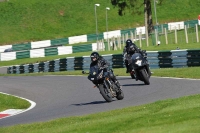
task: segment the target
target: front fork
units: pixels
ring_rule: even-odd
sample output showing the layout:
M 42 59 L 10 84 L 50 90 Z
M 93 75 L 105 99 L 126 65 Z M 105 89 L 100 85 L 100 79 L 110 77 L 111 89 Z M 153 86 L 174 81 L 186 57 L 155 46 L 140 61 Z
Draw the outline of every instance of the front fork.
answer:
M 110 92 L 114 98 L 116 96 L 116 92 L 113 90 L 114 89 L 113 87 L 114 87 L 109 79 L 109 78 L 105 78 L 105 80 L 104 80 L 104 85 L 105 85 L 105 87 L 110 90 Z M 107 83 L 109 83 L 107 84 Z M 108 85 L 108 84 L 110 84 Z

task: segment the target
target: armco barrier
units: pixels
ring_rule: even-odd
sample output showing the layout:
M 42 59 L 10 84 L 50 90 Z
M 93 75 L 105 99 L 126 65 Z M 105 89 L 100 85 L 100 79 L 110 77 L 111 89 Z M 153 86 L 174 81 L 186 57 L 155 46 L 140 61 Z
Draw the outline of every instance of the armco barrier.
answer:
M 86 44 L 75 46 L 66 46 L 52 47 L 36 49 L 33 49 L 24 51 L 12 52 L 0 53 L 0 61 L 6 61 L 18 59 L 29 58 L 34 58 L 50 56 L 55 55 L 59 55 L 70 54 L 80 52 L 86 52 L 93 51 L 97 50 L 97 44 L 95 43 L 91 44 Z
M 88 56 L 85 56 L 81 57 L 71 57 L 53 60 L 51 61 L 44 62 L 32 64 L 19 65 L 13 66 L 8 67 L 7 70 L 8 74 L 32 73 L 45 72 L 53 72 L 64 71 L 85 70 L 89 70 L 90 62 L 90 57 Z M 183 67 L 200 66 L 200 50 L 173 50 L 171 51 L 147 51 L 147 58 L 151 69 L 164 68 L 178 68 Z M 109 55 L 102 55 L 110 64 L 110 68 L 121 68 L 125 67 L 124 62 L 123 55 L 119 54 L 111 55 L 113 54 Z

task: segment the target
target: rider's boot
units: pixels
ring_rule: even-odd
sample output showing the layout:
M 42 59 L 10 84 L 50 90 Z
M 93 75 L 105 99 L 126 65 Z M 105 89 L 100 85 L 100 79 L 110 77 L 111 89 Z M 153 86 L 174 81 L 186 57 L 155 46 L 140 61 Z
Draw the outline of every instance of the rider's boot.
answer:
M 125 62 L 126 69 L 126 73 L 129 73 L 129 67 L 127 59 Z
M 139 80 L 137 76 L 136 71 L 134 71 L 135 80 L 138 81 Z
M 129 73 L 129 71 L 127 67 L 126 69 L 126 73 Z

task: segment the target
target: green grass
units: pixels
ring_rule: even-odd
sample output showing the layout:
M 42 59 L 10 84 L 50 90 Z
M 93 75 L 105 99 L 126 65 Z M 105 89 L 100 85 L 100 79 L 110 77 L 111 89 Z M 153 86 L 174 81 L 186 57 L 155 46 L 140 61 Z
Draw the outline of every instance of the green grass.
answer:
M 12 126 L 10 127 L 0 128 L 0 132 L 11 133 L 29 132 L 32 133 L 60 132 L 75 133 L 89 132 L 100 133 L 119 133 L 138 133 L 142 132 L 149 133 L 161 133 L 175 132 L 173 133 L 182 132 L 180 133 L 196 132 L 200 131 L 199 123 L 200 121 L 199 117 L 200 117 L 199 113 L 200 109 L 199 105 L 200 101 L 200 95 L 196 95 L 174 99 L 170 99 L 149 104 L 121 109 L 111 111 L 88 115 L 73 117 L 61 118 L 46 122 L 35 123 L 31 124 L 27 124 Z M 200 79 L 200 71 L 199 67 L 190 67 L 188 68 L 176 68 L 156 69 L 152 69 L 153 76 L 167 77 L 171 77 L 190 78 Z M 66 71 L 64 72 L 43 73 L 23 74 L 19 74 L 22 75 L 32 76 L 51 75 L 81 75 L 81 71 Z M 118 69 L 114 69 L 115 74 L 121 76 L 128 76 L 130 75 L 125 73 L 125 68 Z M 16 77 L 20 75 L 15 74 Z M 0 76 L 5 76 L 4 74 Z
M 1 94 L 0 92 L 0 112 L 7 109 L 25 109 L 29 107 L 30 105 L 31 104 L 27 101 L 10 95 Z
M 163 77 L 169 77 L 184 78 L 189 78 L 196 79 L 200 79 L 200 67 L 186 67 L 184 68 L 168 68 L 156 69 L 152 69 L 152 72 L 154 72 L 153 74 L 154 76 Z
M 57 1 L 53 0 L 44 1 L 38 0 L 9 0 L 9 2 L 1 2 L 0 5 L 1 10 L 0 15 L 1 19 L 0 24 L 0 35 L 1 33 L 0 45 L 13 44 L 43 40 L 49 39 L 64 38 L 77 35 L 88 34 L 95 34 L 94 4 L 100 2 L 101 6 L 97 8 L 98 20 L 98 29 L 100 33 L 106 31 L 105 22 L 105 7 L 110 7 L 111 9 L 108 13 L 109 30 L 116 30 L 127 29 L 142 26 L 144 25 L 143 18 L 144 14 L 131 14 L 131 12 L 127 10 L 125 16 L 120 17 L 117 13 L 117 8 L 115 8 L 111 5 L 109 0 L 82 0 L 84 1 L 77 0 L 69 1 L 61 0 Z M 173 133 L 182 132 L 200 132 L 199 105 L 200 94 L 176 99 L 170 99 L 149 104 L 94 114 L 77 117 L 61 118 L 47 122 L 0 128 L 0 132 L 9 133 L 30 132 L 34 133 L 45 132 L 58 132 L 77 133 L 81 132 L 94 133 L 129 133 L 136 132 L 155 133 L 160 132 L 164 133 L 175 132 Z M 164 1 L 162 6 L 157 5 L 157 14 L 158 22 L 162 24 L 170 22 L 190 20 L 196 20 L 199 14 L 200 1 L 192 0 L 177 0 L 175 1 Z M 192 67 L 188 68 L 182 68 L 152 69 L 153 76 L 170 77 L 191 78 L 200 79 L 199 67 Z M 11 61 L 1 61 L 0 66 L 6 66 L 33 63 L 61 58 L 76 56 L 77 57 L 88 55 L 92 52 L 83 52 L 74 54 L 58 56 L 51 56 L 42 58 L 26 59 L 19 59 Z M 146 49 L 147 51 L 174 50 L 178 47 L 182 49 L 200 49 L 199 43 L 193 43 L 193 41 L 189 41 L 189 45 L 179 41 L 179 44 L 170 44 L 166 45 L 163 43 L 159 46 L 155 46 L 151 45 L 147 48 L 145 41 L 143 41 L 142 49 Z M 26 108 L 31 105 L 26 102 L 14 97 L 0 94 L 0 111 L 11 108 Z M 39 75 L 50 75 L 54 74 L 59 75 L 77 75 L 81 74 L 81 71 L 64 71 L 66 72 L 44 73 L 22 74 L 19 75 Z M 115 74 L 128 76 L 125 72 L 125 68 L 118 69 L 114 69 Z M 121 54 L 123 50 L 119 50 L 115 51 L 108 51 L 100 52 L 100 54 Z M 185 38 L 182 32 L 179 37 Z M 143 11 L 143 6 L 141 6 L 140 11 Z M 173 43 L 173 34 L 172 39 L 171 43 Z M 154 10 L 152 3 L 152 11 Z M 139 46 L 139 42 L 135 44 Z M 155 17 L 153 12 L 153 19 Z M 5 76 L 3 73 L 1 76 Z
M 112 6 L 110 0 L 75 0 L 71 1 L 61 0 L 50 0 L 46 1 L 36 0 L 9 0 L 9 2 L 0 2 L 0 19 L 1 17 L 0 26 L 0 35 L 1 33 L 0 45 L 11 44 L 18 44 L 20 43 L 37 41 L 49 39 L 63 38 L 80 35 L 87 34 L 96 34 L 96 28 L 94 8 L 94 4 L 98 3 L 102 4 L 97 8 L 98 25 L 98 29 L 99 33 L 106 32 L 106 12 L 105 8 L 109 6 L 111 10 L 108 11 L 108 27 L 109 31 L 125 29 L 133 28 L 141 26 L 144 26 L 143 1 L 139 1 L 137 5 L 142 14 L 138 14 L 129 10 L 126 11 L 124 16 L 118 16 L 118 9 Z M 157 17 L 159 24 L 164 24 L 164 23 L 181 21 L 192 20 L 197 20 L 199 13 L 200 2 L 196 0 L 184 0 L 184 2 L 181 0 L 174 1 L 164 1 L 162 5 L 156 5 Z M 153 23 L 155 24 L 154 6 L 152 2 L 152 13 Z
M 193 96 L 189 96 L 176 99 L 170 99 L 162 101 L 159 101 L 149 104 L 121 109 L 99 113 L 81 116 L 64 118 L 60 118 L 52 121 L 29 124 L 19 125 L 10 127 L 0 128 L 0 132 L 9 133 L 19 133 L 23 132 L 36 133 L 44 133 L 48 132 L 57 133 L 114 133 L 159 133 L 178 133 L 176 132 L 186 133 L 191 132 L 191 133 L 200 131 L 200 127 L 199 125 L 200 121 L 199 116 L 200 118 L 199 110 L 200 112 L 200 95 L 195 95 Z
M 187 31 L 188 39 L 188 43 L 193 43 L 197 42 L 196 35 L 196 30 L 195 28 L 197 27 L 191 27 L 193 28 L 188 28 Z M 177 30 L 177 44 L 188 44 L 186 43 L 185 30 Z M 168 39 L 168 44 L 175 44 L 175 31 L 168 31 L 167 37 Z M 160 44 L 166 44 L 166 42 L 165 35 L 160 33 L 159 38 L 158 36 L 158 40 L 162 43 Z M 200 26 L 198 29 L 198 34 L 200 30 Z M 151 39 L 150 37 L 150 44 L 152 40 Z M 200 39 L 200 34 L 199 37 Z

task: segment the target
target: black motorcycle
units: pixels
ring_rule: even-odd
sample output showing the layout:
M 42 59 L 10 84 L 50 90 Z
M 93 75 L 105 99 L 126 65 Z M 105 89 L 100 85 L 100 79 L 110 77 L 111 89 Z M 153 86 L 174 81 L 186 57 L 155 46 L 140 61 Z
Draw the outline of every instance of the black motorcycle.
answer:
M 107 102 L 112 102 L 113 98 L 115 98 L 119 100 L 122 100 L 124 98 L 124 94 L 123 92 L 120 84 L 119 81 L 113 81 L 113 78 L 112 78 L 114 75 L 112 70 L 111 69 L 106 71 L 105 70 L 104 68 L 99 68 L 96 66 L 94 66 L 90 68 L 90 70 L 88 78 L 89 80 L 93 81 L 98 89 L 99 89 L 100 93 Z
M 146 58 L 148 57 L 146 57 L 146 53 L 147 52 L 143 51 L 142 50 L 143 54 L 139 53 L 134 53 L 131 58 L 129 66 L 130 74 L 133 79 L 136 79 L 136 81 L 138 80 L 142 81 L 147 85 L 151 84 L 150 83 L 149 78 L 150 80 L 151 72 L 152 71 L 150 71 L 148 62 Z

